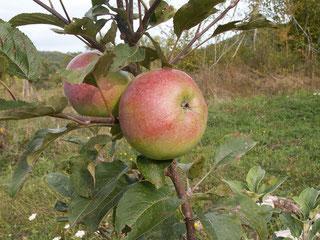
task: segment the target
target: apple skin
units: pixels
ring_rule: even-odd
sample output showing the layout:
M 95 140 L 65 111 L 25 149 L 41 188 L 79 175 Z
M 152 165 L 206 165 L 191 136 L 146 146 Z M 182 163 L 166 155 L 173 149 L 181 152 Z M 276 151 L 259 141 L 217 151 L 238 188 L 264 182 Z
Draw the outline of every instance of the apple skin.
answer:
M 167 68 L 155 70 L 141 74 L 132 81 L 125 92 L 121 97 L 119 109 L 119 116 L 120 126 L 124 136 L 129 143 L 140 153 L 149 158 L 156 160 L 167 160 L 176 158 L 190 151 L 200 140 L 206 128 L 208 113 L 208 108 L 204 98 L 199 88 L 190 76 L 179 70 Z
M 118 116 L 118 108 L 120 97 L 127 87 L 130 80 L 129 75 L 122 71 L 117 72 L 111 72 L 104 78 L 98 79 L 97 82 L 98 87 L 85 83 L 74 84 L 66 82 L 64 84 L 64 92 L 70 103 L 77 113 L 86 116 L 104 117 L 111 116 Z M 67 66 L 68 70 L 80 71 L 87 67 L 91 63 L 99 57 L 99 52 L 95 51 L 89 51 L 81 54 L 72 59 Z

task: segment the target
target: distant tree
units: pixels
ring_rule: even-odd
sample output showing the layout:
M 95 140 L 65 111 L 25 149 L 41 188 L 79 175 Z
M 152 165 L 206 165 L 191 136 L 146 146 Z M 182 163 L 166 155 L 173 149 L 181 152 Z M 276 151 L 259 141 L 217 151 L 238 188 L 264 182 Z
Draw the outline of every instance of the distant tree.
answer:
M 295 49 L 302 50 L 306 55 L 310 57 L 312 53 L 319 53 L 320 49 L 320 17 L 319 19 L 320 11 L 320 1 L 316 0 L 261 0 L 262 4 L 267 12 L 271 13 L 276 21 L 280 21 L 290 20 L 290 29 L 288 33 L 290 41 L 290 46 Z

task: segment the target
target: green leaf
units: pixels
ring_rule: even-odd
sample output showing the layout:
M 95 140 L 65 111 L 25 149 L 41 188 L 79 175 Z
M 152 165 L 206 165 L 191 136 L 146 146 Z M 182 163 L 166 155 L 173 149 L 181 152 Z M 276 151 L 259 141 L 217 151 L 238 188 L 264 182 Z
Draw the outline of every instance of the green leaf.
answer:
M 59 201 L 56 201 L 54 208 L 56 211 L 63 212 L 67 212 L 68 210 L 68 205 L 64 202 L 57 200 Z
M 188 177 L 188 178 L 193 179 L 198 177 L 201 176 L 204 170 L 204 166 L 206 161 L 206 159 L 202 156 L 200 157 L 194 161 L 189 163 L 179 163 L 177 164 L 178 168 L 182 170 Z
M 64 216 L 58 216 L 57 218 L 56 216 L 56 221 L 59 222 L 65 222 L 63 223 L 68 222 L 68 217 Z
M 231 21 L 233 22 L 229 22 L 225 24 L 218 25 L 218 26 L 213 33 L 212 36 L 213 37 L 225 32 L 232 30 L 235 30 L 237 27 L 237 25 L 235 25 L 241 21 Z
M 268 230 L 267 223 L 271 214 L 268 212 L 266 212 L 264 208 L 257 205 L 253 200 L 246 196 L 242 195 L 238 195 L 236 199 L 237 199 L 238 203 L 240 206 L 240 213 L 241 219 L 244 223 L 244 224 L 248 225 L 256 231 L 259 236 L 259 239 L 267 239 L 268 235 Z
M 320 231 L 320 219 L 317 219 L 312 225 L 311 229 L 308 235 L 308 240 L 317 240 L 318 238 L 317 233 L 319 233 Z
M 97 86 L 96 78 L 97 79 L 102 78 L 107 76 L 109 72 L 109 70 L 113 61 L 114 55 L 111 51 L 107 51 L 102 55 L 98 56 L 98 57 L 93 59 L 92 61 L 87 67 L 80 70 L 75 71 L 71 70 L 65 70 L 63 71 L 63 75 L 66 81 L 72 83 L 80 83 L 82 82 L 96 86 Z
M 96 20 L 97 18 L 97 17 L 105 15 L 109 13 L 109 11 L 106 7 L 99 5 L 95 5 L 86 12 L 85 17 L 87 17 L 91 19 L 92 20 Z
M 79 197 L 74 198 L 70 204 L 69 211 L 70 209 L 69 222 L 73 225 L 76 223 L 83 223 L 87 226 L 91 232 L 96 231 L 100 223 L 105 216 L 116 206 L 128 187 L 128 184 L 124 178 L 120 178 L 117 182 L 113 182 L 104 187 L 99 194 L 90 199 Z
M 317 190 L 313 188 L 307 188 L 303 190 L 298 197 L 293 197 L 293 199 L 299 206 L 305 218 L 308 218 L 311 211 L 317 207 L 317 200 L 319 196 L 320 192 Z
M 250 20 L 246 21 L 232 21 L 228 23 L 219 25 L 215 30 L 212 35 L 212 37 L 214 37 L 222 33 L 232 30 L 236 30 L 245 31 L 259 28 L 276 27 L 276 25 L 270 21 L 265 18 L 262 14 L 251 14 Z
M 92 4 L 92 6 L 101 5 L 106 3 L 108 1 L 106 0 L 91 0 Z
M 102 39 L 101 42 L 101 43 L 105 44 L 110 43 L 115 44 L 115 40 L 117 31 L 117 23 L 114 21 L 113 20 L 110 28 Z
M 137 183 L 126 192 L 121 199 L 117 207 L 115 228 L 117 232 L 121 232 L 127 225 L 131 229 L 126 238 L 128 240 L 135 240 L 141 237 L 168 218 L 173 215 L 181 203 L 181 201 L 177 197 L 173 196 L 169 188 L 165 187 L 158 189 L 158 190 L 148 183 Z
M 261 181 L 262 181 L 265 176 L 266 171 L 259 166 L 255 166 L 250 169 L 246 177 L 246 181 L 247 183 L 248 189 L 253 192 L 258 193 L 258 190 L 260 186 Z
M 99 79 L 107 76 L 114 60 L 115 55 L 114 54 L 114 53 L 106 51 L 96 62 L 94 62 L 89 65 L 89 67 L 85 69 L 84 75 L 85 77 L 83 82 L 97 86 L 97 82 L 96 79 Z M 93 78 L 88 77 L 90 76 L 93 76 Z
M 182 239 L 182 238 L 186 232 L 185 222 L 181 221 L 182 216 L 180 217 L 174 215 L 165 220 L 160 224 L 153 229 L 150 234 L 145 234 L 147 235 L 144 239 L 151 240 L 173 240 Z
M 15 101 L 13 100 L 9 100 L 1 99 L 0 97 L 0 111 L 16 108 L 26 106 L 28 106 L 33 105 L 29 103 L 24 101 L 19 100 Z
M 128 184 L 122 176 L 126 173 L 128 169 L 126 165 L 119 161 L 109 162 L 105 162 L 98 164 L 95 169 L 95 173 L 96 183 L 93 196 L 89 199 L 78 196 L 72 199 L 69 208 L 69 220 L 70 224 L 74 225 L 76 223 L 82 222 L 86 224 L 92 231 L 96 230 L 96 229 L 103 218 L 118 202 L 123 194 L 127 189 Z
M 10 19 L 9 22 L 13 27 L 21 26 L 25 25 L 36 24 L 47 24 L 57 26 L 63 28 L 65 24 L 64 22 L 55 16 L 50 14 L 38 13 L 24 13 L 17 15 Z
M 68 102 L 65 97 L 54 97 L 47 101 L 50 103 L 28 103 L 20 101 L 16 102 L 12 101 L 0 100 L 0 120 L 16 120 L 33 118 L 45 116 L 55 114 L 62 112 L 65 107 L 67 106 Z
M 72 83 L 80 83 L 85 82 L 87 83 L 91 81 L 92 82 L 93 81 L 92 85 L 98 86 L 97 85 L 93 76 L 92 77 L 92 72 L 93 72 L 96 66 L 99 61 L 101 62 L 106 58 L 101 58 L 104 56 L 100 56 L 100 55 L 95 58 L 84 68 L 75 70 L 71 70 L 67 69 L 64 70 L 63 69 L 61 74 L 67 82 Z
M 80 149 L 80 155 L 71 158 L 71 175 L 70 177 L 72 185 L 76 193 L 81 197 L 90 198 L 92 194 L 94 188 L 95 180 L 95 169 L 94 162 L 95 162 L 99 152 L 99 150 L 112 140 L 109 135 L 96 135 L 88 140 Z
M 200 4 L 199 1 L 195 0 L 189 0 L 189 2 L 182 6 L 175 14 L 173 20 L 174 26 L 174 30 L 175 34 L 179 37 L 182 33 L 185 29 L 186 30 L 190 29 L 198 24 L 204 20 L 209 16 L 213 14 L 218 11 L 214 8 L 217 4 L 224 2 L 224 0 L 202 0 Z
M 302 222 L 298 219 L 294 217 L 288 213 L 284 213 L 280 215 L 280 219 L 284 225 L 290 229 L 291 234 L 295 237 L 299 238 L 303 230 L 303 222 Z
M 85 18 L 74 18 L 71 23 L 70 23 L 64 27 L 64 33 L 68 34 L 85 36 L 90 38 L 95 39 L 97 34 L 102 28 L 106 22 L 106 20 L 105 19 L 101 19 L 95 22 L 91 19 L 87 17 L 83 17 Z
M 38 79 L 39 75 L 40 67 L 40 56 L 38 52 L 29 38 L 17 28 L 13 28 L 9 23 L 4 22 L 0 22 L 0 54 L 5 56 L 8 60 L 9 64 L 8 73 L 22 78 L 30 80 L 34 80 Z
M 202 156 L 193 162 L 190 168 L 187 173 L 188 178 L 193 179 L 194 179 L 202 175 L 203 174 L 206 160 L 203 156 Z
M 173 17 L 175 13 L 175 10 L 173 6 L 168 4 L 166 1 L 161 0 L 159 4 L 153 13 L 150 18 L 149 24 L 152 26 L 155 26 L 167 21 Z
M 261 194 L 265 195 L 269 194 L 273 192 L 281 186 L 287 179 L 287 177 L 283 177 L 285 178 L 278 179 L 274 179 L 269 185 L 265 184 L 262 184 L 259 188 L 258 193 Z
M 62 139 L 62 140 L 67 142 L 79 145 L 83 146 L 82 145 L 86 144 L 87 140 L 86 137 L 70 136 L 68 136 Z
M 260 28 L 271 27 L 275 27 L 275 24 L 274 24 L 266 18 L 266 17 L 259 13 L 255 13 L 255 11 L 251 16 L 248 22 L 244 22 L 239 24 L 237 24 L 236 30 L 250 30 Z
M 243 182 L 237 181 L 227 180 L 223 180 L 223 182 L 224 182 L 229 186 L 232 191 L 233 192 L 237 194 L 243 194 L 247 189 L 246 190 L 246 186 Z
M 144 176 L 146 180 L 152 183 L 158 189 L 163 186 L 164 186 L 166 182 L 165 177 L 165 169 L 170 165 L 172 161 L 156 161 L 140 155 L 137 159 L 137 166 L 142 175 Z
M 158 52 L 155 50 L 151 48 L 147 47 L 140 47 L 143 48 L 145 51 L 145 59 L 141 62 L 140 63 L 142 66 L 148 69 L 152 68 L 151 67 L 151 62 L 155 61 L 155 60 L 159 59 Z
M 67 175 L 60 173 L 56 172 L 54 173 L 50 173 L 46 176 L 46 180 L 50 188 L 61 195 L 65 197 L 72 197 L 74 190 L 71 184 L 70 179 Z
M 118 44 L 114 49 L 115 59 L 114 57 L 113 62 L 110 70 L 114 72 L 115 72 L 121 69 L 131 63 L 143 61 L 145 57 L 145 50 L 142 48 L 136 47 L 138 46 L 131 47 L 127 44 Z
M 94 187 L 94 180 L 91 174 L 88 169 L 88 166 L 90 161 L 86 156 L 80 155 L 79 156 L 73 157 L 71 159 L 71 172 L 70 179 L 72 186 L 74 190 L 78 195 L 86 198 L 90 198 L 92 196 L 92 192 Z
M 0 55 L 0 78 L 2 78 L 2 75 L 6 73 L 8 69 L 9 65 L 9 62 L 6 56 Z
M 14 197 L 22 186 L 26 179 L 28 177 L 41 154 L 51 143 L 61 136 L 65 135 L 69 132 L 78 128 L 78 126 L 74 124 L 70 124 L 65 127 L 54 129 L 44 129 L 38 130 L 28 144 L 25 150 L 20 158 L 18 163 L 14 171 L 11 182 L 9 186 L 9 194 Z
M 116 124 L 112 126 L 110 130 L 111 136 L 112 134 L 113 141 L 115 141 L 121 139 L 123 136 L 121 129 L 120 124 Z
M 97 154 L 99 149 L 97 149 L 98 145 L 100 147 L 106 146 L 105 145 L 112 141 L 112 139 L 109 135 L 103 134 L 99 135 L 97 135 L 91 138 L 84 144 L 80 150 L 80 153 L 84 155 L 95 153 L 93 154 Z
M 235 160 L 239 160 L 239 159 L 256 145 L 256 142 L 254 141 L 249 137 L 245 135 L 239 134 L 229 134 L 231 135 L 227 135 L 224 139 L 224 144 L 218 147 L 218 148 L 215 153 L 214 160 L 216 166 L 219 166 L 227 164 Z
M 204 215 L 200 216 L 200 220 L 203 225 L 209 239 L 212 240 L 240 240 L 242 234 L 241 223 L 238 217 L 234 215 L 226 214 L 219 214 L 211 212 Z
M 154 46 L 158 56 L 160 58 L 162 67 L 172 67 L 171 63 L 170 65 L 168 61 L 168 60 L 164 54 L 158 42 L 153 39 L 150 34 L 146 32 L 145 34 L 151 41 L 153 45 Z

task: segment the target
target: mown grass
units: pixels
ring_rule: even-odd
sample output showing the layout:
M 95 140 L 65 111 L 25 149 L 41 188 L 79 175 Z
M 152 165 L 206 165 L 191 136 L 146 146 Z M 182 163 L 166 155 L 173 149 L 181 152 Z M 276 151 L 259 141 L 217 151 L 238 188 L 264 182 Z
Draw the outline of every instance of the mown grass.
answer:
M 194 158 L 203 155 L 210 161 L 213 152 L 221 142 L 223 137 L 227 134 L 238 132 L 249 134 L 252 138 L 258 142 L 257 146 L 238 162 L 219 172 L 213 174 L 203 183 L 202 187 L 208 189 L 221 184 L 218 175 L 227 179 L 243 180 L 247 172 L 252 166 L 259 165 L 266 169 L 269 175 L 290 177 L 276 194 L 293 196 L 307 186 L 319 187 L 318 174 L 320 166 L 320 97 L 310 92 L 299 92 L 294 94 L 268 97 L 262 96 L 247 99 L 243 98 L 221 103 L 212 103 L 209 110 L 208 128 L 200 145 L 189 157 Z M 0 127 L 5 127 L 8 132 L 6 149 L 0 150 L 0 165 L 1 169 L 0 190 L 0 239 L 52 239 L 56 236 L 63 236 L 67 239 L 74 239 L 75 229 L 64 230 L 64 223 L 56 223 L 57 214 L 52 209 L 57 196 L 46 186 L 44 177 L 48 172 L 61 170 L 68 171 L 68 159 L 78 150 L 75 146 L 62 140 L 58 141 L 44 153 L 25 186 L 15 199 L 11 199 L 5 192 L 5 186 L 12 171 L 12 163 L 16 161 L 27 140 L 37 128 L 62 126 L 64 122 L 59 120 L 37 119 L 38 120 L 2 123 Z M 122 142 L 117 155 L 120 159 L 134 159 L 135 152 Z M 87 137 L 93 134 L 89 131 L 76 134 L 81 137 Z M 38 214 L 35 220 L 29 222 L 28 218 L 33 212 Z M 98 236 L 88 236 L 84 239 L 98 239 Z

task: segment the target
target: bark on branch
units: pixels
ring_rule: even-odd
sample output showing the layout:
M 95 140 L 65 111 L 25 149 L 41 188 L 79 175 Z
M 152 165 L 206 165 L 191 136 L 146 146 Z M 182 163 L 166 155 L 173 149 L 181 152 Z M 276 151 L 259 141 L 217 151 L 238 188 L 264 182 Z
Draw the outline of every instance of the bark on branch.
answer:
M 73 121 L 81 125 L 98 124 L 100 124 L 104 126 L 108 126 L 110 127 L 118 123 L 118 119 L 117 119 L 110 117 L 105 117 L 107 118 L 101 117 L 93 117 L 76 115 L 64 113 L 57 113 L 59 114 L 55 114 L 51 115 L 52 117 L 69 120 Z
M 133 44 L 136 44 L 143 35 L 146 30 L 151 16 L 159 5 L 161 1 L 162 0 L 155 0 L 148 10 L 145 13 L 141 23 L 138 28 L 135 34 L 134 33 Z
M 169 177 L 173 183 L 176 191 L 179 198 L 183 200 L 182 209 L 186 226 L 187 232 L 187 240 L 196 240 L 195 235 L 195 231 L 193 215 L 192 208 L 187 195 L 184 184 L 181 180 L 177 171 L 177 162 L 174 160 L 171 165 L 167 168 L 165 175 Z

